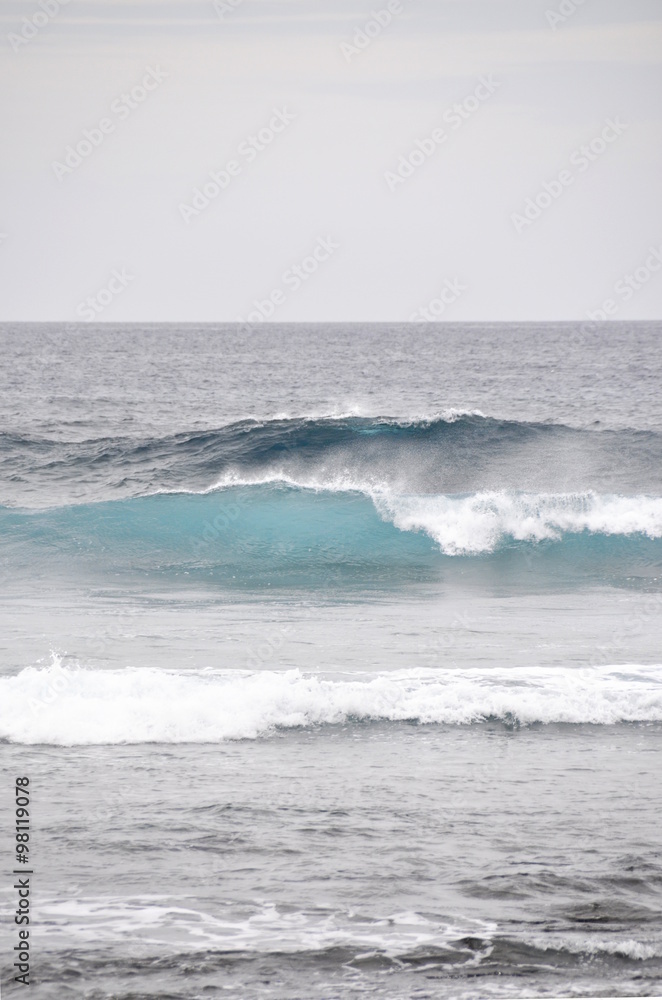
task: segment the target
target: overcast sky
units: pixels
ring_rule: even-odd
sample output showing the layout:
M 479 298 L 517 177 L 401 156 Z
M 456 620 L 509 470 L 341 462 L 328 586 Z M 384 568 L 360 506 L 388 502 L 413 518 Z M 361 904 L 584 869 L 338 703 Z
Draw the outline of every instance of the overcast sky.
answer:
M 615 319 L 662 318 L 662 4 L 655 0 L 389 0 L 299 0 L 68 0 L 4 0 L 1 18 L 0 320 L 258 320 L 263 314 L 274 320 L 497 320 L 580 319 L 600 309 Z

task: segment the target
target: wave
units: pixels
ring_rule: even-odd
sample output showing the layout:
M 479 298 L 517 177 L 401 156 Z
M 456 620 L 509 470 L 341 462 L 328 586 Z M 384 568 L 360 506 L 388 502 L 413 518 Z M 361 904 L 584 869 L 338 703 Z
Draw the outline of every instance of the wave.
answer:
M 530 973 L 533 964 L 549 968 L 550 963 L 567 972 L 568 962 L 577 956 L 593 961 L 613 957 L 635 963 L 644 963 L 662 957 L 662 945 L 655 937 L 638 941 L 622 931 L 598 939 L 594 934 L 551 931 L 544 934 L 516 931 L 490 920 L 386 908 L 372 912 L 362 905 L 352 909 L 287 905 L 266 899 L 237 905 L 227 900 L 223 907 L 200 910 L 184 906 L 181 899 L 158 896 L 105 897 L 83 896 L 63 901 L 43 895 L 39 907 L 43 916 L 42 947 L 50 958 L 58 951 L 76 947 L 83 967 L 91 945 L 93 950 L 88 961 L 103 963 L 98 947 L 124 942 L 129 934 L 139 943 L 150 928 L 146 948 L 153 958 L 159 955 L 159 967 L 180 968 L 183 956 L 190 970 L 195 968 L 195 953 L 199 953 L 205 966 L 210 953 L 221 953 L 226 962 L 231 956 L 243 957 L 296 955 L 301 959 L 327 957 L 334 964 L 367 961 L 380 957 L 400 966 L 411 964 L 419 968 L 470 972 L 482 964 L 511 975 L 521 967 Z M 159 954 L 163 945 L 167 948 L 168 959 Z
M 75 949 L 78 974 L 87 981 L 102 977 L 117 978 L 116 948 L 124 948 L 129 937 L 133 944 L 133 963 L 157 968 L 161 975 L 186 968 L 190 984 L 209 977 L 210 969 L 222 970 L 225 979 L 234 971 L 244 979 L 269 974 L 262 963 L 267 958 L 270 971 L 296 958 L 297 979 L 317 980 L 323 967 L 326 982 L 351 970 L 360 980 L 362 969 L 404 975 L 415 972 L 443 981 L 454 992 L 442 991 L 443 995 L 470 996 L 477 976 L 484 984 L 501 976 L 504 984 L 499 991 L 484 989 L 483 995 L 519 996 L 522 991 L 512 984 L 552 972 L 557 994 L 572 996 L 581 982 L 585 995 L 605 995 L 604 986 L 622 981 L 624 971 L 653 983 L 662 953 L 659 938 L 638 928 L 636 939 L 619 927 L 600 937 L 572 930 L 561 933 L 550 925 L 536 934 L 517 920 L 497 921 L 453 914 L 369 905 L 369 900 L 349 907 L 287 903 L 267 898 L 208 904 L 203 910 L 186 904 L 186 900 L 168 895 L 76 896 L 65 902 L 42 894 L 40 898 L 41 928 L 41 961 L 45 982 L 58 982 L 66 971 L 68 958 Z M 401 978 L 388 994 L 400 997 L 418 995 L 414 985 Z M 289 995 L 303 995 L 293 984 Z
M 498 569 L 602 577 L 642 576 L 654 585 L 662 574 L 662 497 L 600 496 L 594 493 L 553 495 L 488 492 L 462 496 L 398 496 L 385 489 L 366 493 L 339 486 L 337 491 L 269 482 L 221 488 L 201 494 L 170 494 L 28 511 L 0 507 L 0 556 L 10 576 L 49 570 L 61 574 L 180 576 L 183 580 L 212 579 L 229 584 L 257 586 L 342 583 L 351 579 L 384 583 L 435 580 L 460 559 L 463 565 L 489 562 Z
M 388 417 L 285 417 L 268 420 L 242 420 L 217 429 L 182 433 L 160 438 L 118 437 L 79 441 L 36 439 L 8 434 L 0 435 L 0 468 L 5 485 L 5 501 L 43 504 L 43 496 L 53 490 L 74 500 L 97 500 L 167 490 L 199 490 L 233 479 L 268 477 L 329 484 L 345 476 L 366 490 L 383 484 L 400 493 L 461 493 L 491 488 L 556 490 L 559 483 L 614 492 L 629 490 L 662 492 L 662 434 L 649 431 L 572 428 L 561 424 L 508 421 L 474 412 L 449 411 L 429 418 L 396 419 Z
M 45 922 L 43 933 L 46 946 L 73 940 L 87 944 L 107 943 L 133 932 L 139 941 L 147 920 L 151 947 L 158 943 L 175 945 L 177 949 L 205 952 L 213 949 L 227 955 L 319 953 L 328 952 L 336 956 L 344 949 L 396 957 L 434 948 L 438 955 L 445 948 L 459 961 L 472 957 L 464 940 L 491 935 L 497 929 L 495 924 L 472 918 L 432 918 L 413 912 L 389 912 L 374 916 L 319 906 L 310 908 L 283 907 L 273 902 L 245 903 L 234 912 L 230 903 L 218 914 L 186 908 L 179 899 L 169 902 L 162 897 L 105 898 L 81 898 L 63 903 L 47 898 L 41 903 Z
M 513 724 L 554 723 L 612 725 L 622 722 L 662 722 L 662 665 L 559 668 L 416 669 L 388 673 L 351 675 L 304 674 L 299 671 L 206 671 L 185 673 L 146 668 L 103 670 L 66 666 L 55 654 L 48 667 L 28 667 L 15 676 L 0 679 L 0 739 L 27 744 L 82 745 L 132 743 L 205 743 L 266 737 L 277 730 L 372 721 L 467 725 L 493 719 Z
M 66 974 L 73 949 L 79 978 L 85 981 L 116 980 L 122 971 L 116 956 L 130 938 L 133 949 L 128 972 L 155 968 L 161 980 L 176 979 L 184 967 L 192 994 L 198 984 L 198 996 L 213 971 L 225 981 L 241 983 L 274 980 L 274 969 L 288 996 L 303 996 L 300 983 L 320 983 L 322 988 L 308 988 L 305 996 L 347 996 L 370 992 L 370 982 L 386 979 L 388 996 L 476 996 L 475 981 L 482 983 L 481 996 L 530 996 L 533 979 L 554 982 L 545 992 L 569 997 L 576 995 L 641 995 L 642 985 L 658 983 L 662 953 L 659 938 L 638 928 L 636 939 L 621 928 L 609 928 L 599 937 L 571 930 L 562 935 L 551 921 L 536 920 L 538 933 L 516 918 L 499 921 L 453 913 L 409 909 L 362 900 L 348 907 L 293 901 L 287 903 L 261 895 L 257 900 L 210 902 L 202 909 L 179 897 L 155 894 L 124 896 L 79 896 L 66 902 L 42 895 L 39 908 L 44 917 L 41 933 L 40 971 L 45 982 L 58 983 Z M 416 975 L 426 984 L 417 989 Z M 238 985 L 239 994 L 250 992 Z

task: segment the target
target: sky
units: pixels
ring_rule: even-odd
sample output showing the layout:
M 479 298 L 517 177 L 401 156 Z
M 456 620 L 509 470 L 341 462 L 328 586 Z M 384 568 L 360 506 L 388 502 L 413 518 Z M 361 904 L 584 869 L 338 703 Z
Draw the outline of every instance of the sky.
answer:
M 0 171 L 0 321 L 240 321 L 445 321 L 635 320 L 662 318 L 662 8 L 658 0 L 154 0 L 4 0 L 0 17 Z

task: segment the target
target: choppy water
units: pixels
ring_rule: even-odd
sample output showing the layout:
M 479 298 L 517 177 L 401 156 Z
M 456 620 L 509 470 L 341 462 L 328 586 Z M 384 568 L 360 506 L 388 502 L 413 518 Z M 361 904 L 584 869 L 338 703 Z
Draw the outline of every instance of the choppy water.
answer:
M 0 737 L 6 788 L 16 772 L 31 776 L 34 814 L 34 992 L 46 998 L 238 996 L 244 998 L 651 996 L 662 990 L 660 755 L 662 748 L 662 418 L 660 330 L 652 323 L 587 329 L 566 324 L 536 327 L 272 327 L 249 335 L 231 327 L 3 327 L 0 408 L 0 577 L 4 594 L 0 656 Z

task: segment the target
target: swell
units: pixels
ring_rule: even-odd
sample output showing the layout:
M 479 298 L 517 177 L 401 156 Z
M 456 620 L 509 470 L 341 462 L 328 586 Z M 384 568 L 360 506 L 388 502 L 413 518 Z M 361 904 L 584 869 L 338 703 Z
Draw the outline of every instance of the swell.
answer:
M 662 497 L 585 494 L 529 494 L 498 492 L 451 496 L 400 496 L 384 490 L 368 494 L 355 490 L 315 490 L 287 484 L 264 483 L 229 487 L 201 494 L 168 494 L 28 511 L 0 507 L 0 555 L 9 576 L 51 569 L 64 575 L 137 573 L 185 580 L 214 579 L 227 584 L 261 586 L 300 584 L 325 586 L 353 579 L 397 583 L 407 579 L 423 581 L 437 579 L 453 565 L 481 567 L 530 575 L 562 572 L 567 576 L 600 576 L 604 580 L 629 574 L 657 583 L 662 575 Z
M 465 492 L 487 488 L 551 488 L 551 484 L 572 480 L 572 489 L 635 486 L 638 490 L 662 491 L 662 435 L 649 431 L 570 428 L 566 425 L 502 420 L 477 413 L 449 413 L 428 419 L 397 420 L 387 417 L 338 417 L 243 420 L 218 429 L 143 439 L 115 437 L 81 441 L 38 439 L 9 434 L 0 435 L 0 471 L 7 484 L 5 501 L 31 495 L 35 504 L 47 488 L 67 489 L 73 499 L 101 499 L 165 489 L 202 489 L 232 478 L 279 476 L 306 482 L 328 483 L 345 475 L 363 487 L 382 484 L 412 492 Z

